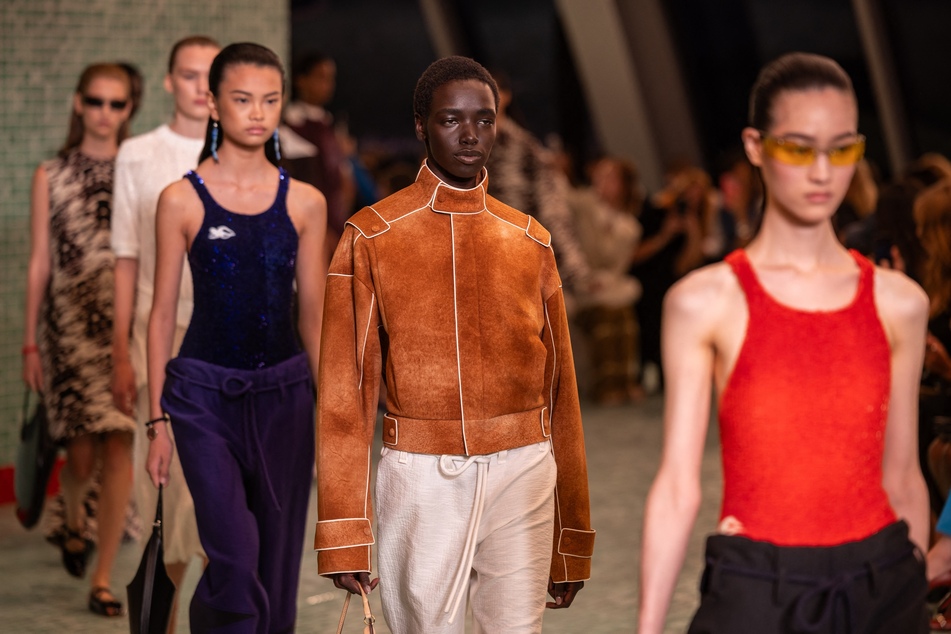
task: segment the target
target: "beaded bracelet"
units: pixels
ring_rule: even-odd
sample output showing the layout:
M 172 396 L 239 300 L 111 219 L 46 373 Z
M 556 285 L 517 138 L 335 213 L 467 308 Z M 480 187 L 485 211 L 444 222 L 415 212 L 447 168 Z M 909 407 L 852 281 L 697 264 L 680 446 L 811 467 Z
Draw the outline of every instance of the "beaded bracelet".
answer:
M 147 429 L 147 436 L 150 441 L 155 439 L 157 435 L 154 425 L 160 422 L 164 422 L 166 423 L 170 422 L 169 414 L 163 412 L 163 416 L 147 421 L 145 425 Z

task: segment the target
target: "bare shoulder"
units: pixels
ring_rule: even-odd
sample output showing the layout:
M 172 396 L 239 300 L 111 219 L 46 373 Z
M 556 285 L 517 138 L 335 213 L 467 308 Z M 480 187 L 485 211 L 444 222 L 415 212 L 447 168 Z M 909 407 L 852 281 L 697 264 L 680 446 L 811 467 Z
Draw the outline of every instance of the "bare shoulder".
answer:
M 190 182 L 183 178 L 170 184 L 164 188 L 160 195 L 159 202 L 159 208 L 178 208 L 199 205 L 201 204 L 198 194 Z
M 876 267 L 874 290 L 876 303 L 881 314 L 897 319 L 918 319 L 926 317 L 929 309 L 929 300 L 924 290 L 915 282 L 903 273 L 898 271 Z
M 161 193 L 158 201 L 156 218 L 159 224 L 169 229 L 175 227 L 185 235 L 193 237 L 199 229 L 204 219 L 204 209 L 200 198 L 197 192 L 188 180 L 184 178 L 167 186 Z
M 37 167 L 34 172 L 33 177 L 33 182 L 36 184 L 44 184 L 48 183 L 48 176 L 45 164 L 41 163 Z
M 290 207 L 298 209 L 307 214 L 322 213 L 326 213 L 326 200 L 322 192 L 312 185 L 296 179 L 289 179 L 288 194 L 288 202 Z
M 671 287 L 664 300 L 665 311 L 703 322 L 714 321 L 724 315 L 724 311 L 736 304 L 736 300 L 742 296 L 742 292 L 730 266 L 726 263 L 720 262 L 705 266 L 688 274 Z
M 904 341 L 918 342 L 919 338 L 923 341 L 927 326 L 929 307 L 929 300 L 923 289 L 915 282 L 901 272 L 876 267 L 874 288 L 875 304 L 888 338 L 892 345 Z

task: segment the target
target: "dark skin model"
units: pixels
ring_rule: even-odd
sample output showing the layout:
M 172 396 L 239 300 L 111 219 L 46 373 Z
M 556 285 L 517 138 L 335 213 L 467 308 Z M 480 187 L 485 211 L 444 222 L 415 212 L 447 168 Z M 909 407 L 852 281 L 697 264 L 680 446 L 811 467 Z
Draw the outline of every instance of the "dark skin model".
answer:
M 415 115 L 416 137 L 425 143 L 427 150 L 427 164 L 431 171 L 443 181 L 455 187 L 467 189 L 477 185 L 496 137 L 496 110 L 494 97 L 490 86 L 478 80 L 453 80 L 434 90 L 429 116 L 424 121 L 419 114 Z M 547 608 L 556 609 L 567 608 L 584 585 L 584 581 L 561 583 L 555 583 L 549 578 L 548 591 L 554 600 L 546 603 Z M 359 595 L 361 585 L 367 594 L 379 584 L 379 577 L 371 581 L 368 572 L 329 575 L 336 587 Z

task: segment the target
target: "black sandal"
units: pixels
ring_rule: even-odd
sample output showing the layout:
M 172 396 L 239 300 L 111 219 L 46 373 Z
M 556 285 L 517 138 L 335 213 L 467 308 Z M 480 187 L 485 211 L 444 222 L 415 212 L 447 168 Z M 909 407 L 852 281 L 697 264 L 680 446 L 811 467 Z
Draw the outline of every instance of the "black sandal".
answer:
M 60 544 L 63 564 L 68 573 L 74 577 L 81 578 L 85 576 L 87 560 L 94 546 L 90 540 L 84 539 L 80 533 L 67 528 Z M 83 548 L 78 551 L 73 551 L 68 548 L 69 542 L 83 541 Z
M 100 586 L 92 589 L 90 593 L 88 606 L 90 611 L 96 614 L 107 617 L 113 617 L 122 616 L 124 612 L 122 603 L 115 598 L 109 588 Z

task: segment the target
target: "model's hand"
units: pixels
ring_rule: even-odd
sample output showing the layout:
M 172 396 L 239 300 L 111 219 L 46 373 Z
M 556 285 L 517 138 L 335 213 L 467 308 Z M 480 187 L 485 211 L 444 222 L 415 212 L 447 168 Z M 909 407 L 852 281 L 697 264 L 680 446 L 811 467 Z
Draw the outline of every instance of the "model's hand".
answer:
M 165 429 L 168 423 L 156 423 L 154 428 L 156 431 L 155 438 L 150 441 L 146 467 L 148 473 L 154 485 L 158 488 L 159 484 L 167 487 L 168 481 L 169 467 L 174 450 L 171 438 Z
M 548 592 L 554 600 L 546 603 L 546 608 L 553 609 L 560 609 L 570 607 L 576 595 L 584 586 L 584 581 L 560 583 L 554 583 L 550 576 L 548 584 Z
M 42 392 L 43 380 L 42 366 L 39 355 L 36 351 L 32 351 L 23 356 L 23 380 L 34 392 Z
M 354 594 L 360 594 L 360 586 L 362 585 L 365 594 L 369 594 L 379 583 L 379 577 L 371 581 L 367 572 L 361 572 L 359 573 L 342 573 L 329 575 L 336 587 L 340 589 L 344 589 Z
M 135 383 L 135 375 L 131 363 L 127 358 L 123 360 L 114 361 L 113 365 L 112 380 L 112 394 L 115 407 L 128 416 L 134 416 L 134 409 L 137 397 Z

